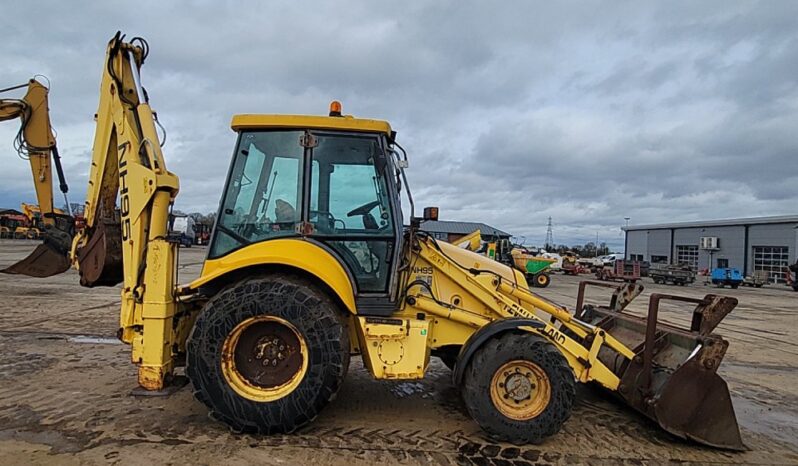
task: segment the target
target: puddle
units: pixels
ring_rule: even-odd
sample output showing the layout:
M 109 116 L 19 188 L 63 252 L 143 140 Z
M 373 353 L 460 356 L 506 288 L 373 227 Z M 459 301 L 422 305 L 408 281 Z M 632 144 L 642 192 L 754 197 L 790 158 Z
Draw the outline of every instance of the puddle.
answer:
M 742 397 L 734 397 L 733 401 L 739 424 L 746 429 L 777 439 L 794 447 L 798 446 L 798 414 L 791 410 L 786 409 L 782 406 L 778 407 L 768 407 Z
M 423 383 L 417 382 L 401 382 L 393 385 L 390 390 L 395 397 L 399 398 L 403 398 L 417 394 L 421 394 L 422 398 L 426 398 L 430 396 L 429 390 L 425 387 Z
M 80 335 L 82 336 L 77 336 L 68 338 L 69 342 L 77 343 L 92 344 L 113 344 L 115 345 L 122 344 L 122 342 L 116 338 L 108 337 L 88 336 L 84 336 Z

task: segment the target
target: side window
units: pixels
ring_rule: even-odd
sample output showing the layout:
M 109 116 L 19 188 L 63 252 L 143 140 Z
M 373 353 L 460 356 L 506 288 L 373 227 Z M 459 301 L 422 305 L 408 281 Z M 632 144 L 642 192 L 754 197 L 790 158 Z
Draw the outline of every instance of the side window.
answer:
M 234 210 L 236 214 L 242 217 L 248 212 L 254 200 L 255 195 L 265 159 L 265 155 L 256 149 L 250 147 L 248 155 L 242 158 L 244 166 L 241 176 L 237 181 L 238 187 L 238 195 L 234 200 Z
M 218 257 L 243 245 L 273 237 L 295 235 L 295 226 L 300 220 L 301 204 L 303 148 L 299 144 L 300 132 L 255 132 L 242 134 L 224 197 L 209 258 Z
M 329 211 L 336 218 L 341 218 L 345 230 L 362 230 L 370 232 L 374 230 L 383 230 L 391 224 L 386 204 L 388 199 L 382 199 L 380 191 L 377 187 L 377 178 L 374 165 L 349 165 L 335 165 L 330 178 L 330 200 Z

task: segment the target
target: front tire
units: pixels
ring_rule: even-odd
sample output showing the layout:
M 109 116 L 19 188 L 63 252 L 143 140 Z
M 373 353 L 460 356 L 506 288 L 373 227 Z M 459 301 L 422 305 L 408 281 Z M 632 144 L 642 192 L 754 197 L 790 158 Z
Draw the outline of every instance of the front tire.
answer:
M 536 274 L 532 278 L 532 282 L 534 287 L 543 288 L 547 287 L 551 282 L 550 276 L 547 273 L 541 272 Z
M 537 443 L 558 432 L 571 413 L 575 397 L 575 378 L 570 366 L 557 348 L 543 337 L 529 333 L 524 334 L 506 333 L 488 341 L 477 351 L 465 372 L 464 385 L 462 393 L 467 408 L 472 417 L 487 434 L 495 440 L 512 442 L 516 444 Z
M 326 404 L 335 398 L 348 368 L 350 350 L 346 324 L 336 304 L 325 294 L 304 279 L 292 276 L 274 275 L 249 279 L 232 285 L 220 292 L 207 303 L 198 317 L 187 342 L 187 375 L 193 384 L 195 397 L 208 407 L 211 417 L 223 421 L 236 431 L 266 434 L 291 432 L 311 422 Z

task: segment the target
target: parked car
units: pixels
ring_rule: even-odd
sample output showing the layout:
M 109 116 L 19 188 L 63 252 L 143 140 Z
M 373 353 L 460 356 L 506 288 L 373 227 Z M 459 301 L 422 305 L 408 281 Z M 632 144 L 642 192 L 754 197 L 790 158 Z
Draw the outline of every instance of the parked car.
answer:
M 608 266 L 612 266 L 616 260 L 624 260 L 626 255 L 618 253 L 614 253 L 608 255 L 602 256 L 599 258 L 603 264 L 603 265 Z

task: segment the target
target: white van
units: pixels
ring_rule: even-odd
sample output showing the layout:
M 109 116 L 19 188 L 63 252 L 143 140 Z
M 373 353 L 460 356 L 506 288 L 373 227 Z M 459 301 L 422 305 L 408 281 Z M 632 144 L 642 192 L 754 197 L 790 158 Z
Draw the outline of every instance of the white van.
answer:
M 604 266 L 609 266 L 613 265 L 615 261 L 620 260 L 624 260 L 625 258 L 625 254 L 617 253 L 607 255 L 603 256 L 600 258 Z

